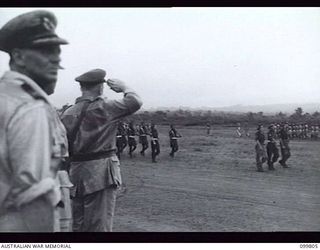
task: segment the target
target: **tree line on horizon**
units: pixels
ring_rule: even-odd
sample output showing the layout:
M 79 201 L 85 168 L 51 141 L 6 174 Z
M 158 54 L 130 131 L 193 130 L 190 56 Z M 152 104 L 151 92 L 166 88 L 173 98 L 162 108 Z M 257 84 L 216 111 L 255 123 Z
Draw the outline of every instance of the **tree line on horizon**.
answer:
M 204 126 L 208 124 L 215 125 L 224 125 L 237 126 L 238 123 L 242 124 L 245 123 L 249 125 L 279 123 L 287 122 L 291 124 L 302 124 L 316 125 L 316 124 L 320 125 L 320 112 L 318 111 L 312 113 L 304 112 L 302 108 L 298 106 L 292 114 L 288 114 L 281 112 L 274 114 L 265 114 L 262 112 L 256 112 L 236 113 L 220 111 L 204 110 L 191 111 L 186 109 L 168 110 L 146 111 L 140 111 L 126 118 L 125 122 L 132 121 L 136 123 L 145 122 L 149 123 L 150 122 L 160 125 L 169 125 L 171 124 L 187 126 Z M 57 111 L 61 113 L 70 106 L 65 105 Z
M 168 110 L 146 111 L 138 112 L 130 116 L 127 120 L 151 122 L 161 125 L 167 125 L 172 124 L 188 126 L 203 126 L 207 124 L 216 125 L 226 125 L 235 126 L 239 123 L 241 124 L 246 123 L 250 125 L 263 124 L 278 123 L 289 122 L 287 123 L 297 124 L 306 123 L 312 125 L 320 124 L 320 112 L 317 111 L 311 114 L 307 112 L 305 114 L 302 108 L 298 107 L 292 114 L 288 114 L 281 112 L 274 114 L 265 114 L 262 112 L 257 112 L 235 113 L 219 111 L 203 110 L 193 111 L 181 109 L 175 110 Z

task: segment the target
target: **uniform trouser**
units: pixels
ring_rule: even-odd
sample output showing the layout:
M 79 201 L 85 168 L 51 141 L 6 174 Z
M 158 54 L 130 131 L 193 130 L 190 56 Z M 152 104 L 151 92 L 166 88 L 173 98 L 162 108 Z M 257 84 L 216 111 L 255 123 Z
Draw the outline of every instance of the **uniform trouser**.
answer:
M 268 142 L 267 147 L 268 164 L 269 167 L 272 167 L 274 162 L 276 162 L 278 160 L 279 156 L 279 151 L 277 147 L 275 142 Z
M 287 141 L 284 141 L 283 145 L 282 143 L 280 143 L 281 149 L 281 157 L 282 157 L 280 161 L 278 161 L 282 164 L 286 164 L 286 162 L 290 157 L 291 155 L 289 146 Z
M 156 157 L 156 156 L 160 154 L 160 146 L 158 141 L 151 141 L 152 156 L 152 160 L 155 161 Z
M 0 214 L 0 232 L 56 232 L 60 231 L 59 214 L 58 207 L 55 208 L 42 196 L 23 206 L 19 209 L 12 209 Z
M 121 152 L 123 152 L 123 151 L 128 144 L 126 136 L 123 136 L 122 139 L 122 143 Z
M 264 145 L 261 145 L 261 148 L 257 143 L 255 147 L 256 155 L 256 164 L 258 169 L 261 169 L 262 167 L 262 165 L 266 160 L 267 159 Z
M 105 188 L 105 189 L 86 195 L 82 197 L 75 197 L 73 200 L 73 232 L 111 232 L 112 230 L 114 213 L 115 209 L 117 188 Z
M 143 154 L 145 150 L 149 147 L 148 142 L 146 137 L 141 137 L 140 141 L 142 145 L 142 148 L 141 153 Z
M 172 139 L 170 143 L 171 148 L 171 152 L 170 155 L 173 156 L 174 156 L 174 153 L 178 151 L 179 147 L 178 146 L 178 141 L 176 139 Z
M 132 156 L 132 154 L 135 150 L 137 146 L 136 140 L 134 138 L 130 138 L 128 139 L 129 151 L 129 155 Z
M 120 155 L 122 151 L 122 138 L 117 138 L 116 140 L 117 154 L 117 155 L 120 160 Z

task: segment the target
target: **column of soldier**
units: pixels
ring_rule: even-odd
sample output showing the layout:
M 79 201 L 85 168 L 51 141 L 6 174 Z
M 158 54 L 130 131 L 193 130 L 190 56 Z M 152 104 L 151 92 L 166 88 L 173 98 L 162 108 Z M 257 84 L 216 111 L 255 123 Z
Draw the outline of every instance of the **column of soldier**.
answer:
M 299 139 L 304 140 L 308 139 L 313 140 L 318 140 L 319 138 L 319 128 L 320 126 L 317 124 L 309 125 L 306 123 L 302 124 L 288 124 L 288 135 L 289 139 Z M 280 124 L 276 124 L 275 127 L 276 138 L 279 138 L 280 128 Z
M 255 134 L 256 146 L 255 144 L 256 155 L 256 159 L 257 171 L 262 172 L 264 171 L 263 167 L 263 163 L 267 162 L 268 168 L 270 170 L 275 170 L 274 165 L 277 161 L 279 157 L 279 152 L 277 142 L 276 140 L 279 140 L 279 145 L 281 154 L 281 158 L 279 161 L 280 165 L 285 168 L 288 168 L 287 161 L 291 155 L 290 150 L 289 144 L 289 140 L 294 139 L 305 139 L 318 140 L 319 130 L 319 125 L 313 125 L 310 127 L 306 124 L 299 124 L 301 125 L 293 124 L 284 123 L 280 124 L 272 124 L 268 127 L 267 138 L 268 141 L 265 147 L 265 137 L 262 125 L 258 125 L 257 130 Z
M 150 136 L 151 152 L 151 158 L 153 163 L 157 162 L 156 158 L 160 153 L 160 148 L 159 137 L 157 129 L 155 124 L 146 124 L 142 121 L 140 125 L 138 124 L 135 126 L 133 122 L 126 123 L 122 121 L 118 123 L 118 127 L 116 137 L 117 155 L 120 160 L 122 154 L 123 154 L 125 148 L 128 146 L 128 155 L 132 158 L 135 150 L 137 149 L 136 135 L 139 139 L 139 143 L 141 144 L 141 148 L 140 155 L 145 157 L 145 152 L 149 147 L 148 136 Z M 177 131 L 174 125 L 170 125 L 169 135 L 171 151 L 169 155 L 173 158 L 175 153 L 178 151 L 178 139 L 182 136 Z

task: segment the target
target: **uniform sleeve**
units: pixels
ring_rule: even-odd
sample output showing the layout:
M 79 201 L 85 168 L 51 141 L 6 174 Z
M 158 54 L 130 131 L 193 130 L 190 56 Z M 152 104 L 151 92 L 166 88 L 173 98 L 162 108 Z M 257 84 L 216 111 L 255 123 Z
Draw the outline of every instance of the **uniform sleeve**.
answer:
M 116 118 L 120 118 L 124 116 L 126 116 L 132 114 L 138 110 L 139 110 L 142 105 L 142 103 L 141 99 L 134 91 L 130 90 L 129 90 L 125 92 L 124 95 L 123 99 L 114 101 L 112 101 L 112 110 Z
M 37 106 L 20 108 L 8 125 L 8 135 L 9 155 L 12 168 L 18 176 L 17 180 L 21 186 L 27 188 L 44 178 L 50 176 L 50 162 L 51 156 L 49 123 L 44 104 L 38 102 Z

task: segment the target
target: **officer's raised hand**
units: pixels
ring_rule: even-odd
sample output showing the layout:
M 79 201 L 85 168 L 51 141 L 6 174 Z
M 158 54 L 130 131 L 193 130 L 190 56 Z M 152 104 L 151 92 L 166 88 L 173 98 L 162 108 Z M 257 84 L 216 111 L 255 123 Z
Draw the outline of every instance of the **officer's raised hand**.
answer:
M 108 79 L 106 82 L 109 87 L 114 91 L 118 93 L 123 92 L 125 92 L 128 88 L 123 81 L 122 81 L 118 79 Z

